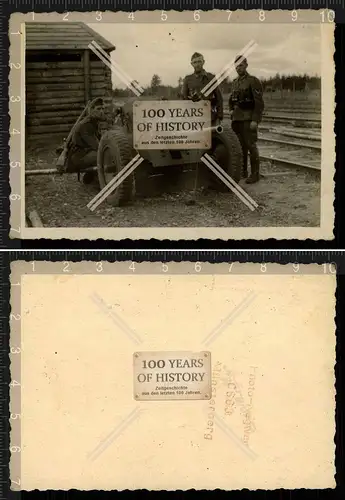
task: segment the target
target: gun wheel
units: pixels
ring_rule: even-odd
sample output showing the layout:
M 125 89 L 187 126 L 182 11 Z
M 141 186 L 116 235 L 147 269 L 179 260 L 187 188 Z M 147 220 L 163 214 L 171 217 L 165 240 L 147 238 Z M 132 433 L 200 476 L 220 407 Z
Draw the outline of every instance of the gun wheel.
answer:
M 237 136 L 231 128 L 227 125 L 222 125 L 223 129 L 221 133 L 215 132 L 212 136 L 212 148 L 211 155 L 222 169 L 236 182 L 239 182 L 241 178 L 243 158 L 243 155 L 241 146 Z M 212 184 L 219 189 L 226 191 L 228 191 L 228 188 L 215 174 L 211 173 L 213 177 Z
M 133 150 L 125 134 L 120 130 L 111 130 L 104 133 L 100 141 L 98 151 L 97 166 L 100 189 L 102 189 L 130 162 L 133 157 Z M 113 206 L 119 206 L 131 201 L 134 196 L 134 177 L 132 172 L 119 185 L 106 199 L 109 204 Z

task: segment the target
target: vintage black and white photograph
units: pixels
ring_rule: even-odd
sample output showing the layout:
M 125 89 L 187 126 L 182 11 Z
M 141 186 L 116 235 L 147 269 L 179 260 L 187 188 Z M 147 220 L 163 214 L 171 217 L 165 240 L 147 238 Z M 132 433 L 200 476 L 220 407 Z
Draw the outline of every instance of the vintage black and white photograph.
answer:
M 26 173 L 22 177 L 22 213 L 25 235 L 53 238 L 152 238 L 184 239 L 201 237 L 226 239 L 247 238 L 331 238 L 333 229 L 333 184 L 335 153 L 334 112 L 333 23 L 325 22 L 251 22 L 215 23 L 210 12 L 208 22 L 98 22 L 95 13 L 84 14 L 79 21 L 75 12 L 66 21 L 61 14 L 51 14 L 42 21 L 39 15 L 21 24 L 24 41 L 25 91 L 25 141 L 23 155 Z

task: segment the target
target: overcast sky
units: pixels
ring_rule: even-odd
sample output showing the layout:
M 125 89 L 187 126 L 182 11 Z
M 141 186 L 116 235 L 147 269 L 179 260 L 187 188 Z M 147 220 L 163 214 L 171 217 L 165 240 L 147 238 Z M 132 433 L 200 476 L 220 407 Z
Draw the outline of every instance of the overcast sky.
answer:
M 248 71 L 259 77 L 268 77 L 278 73 L 290 73 L 320 75 L 320 24 L 261 24 L 257 23 L 247 24 L 168 24 L 164 23 L 148 24 L 89 24 L 89 26 L 115 45 L 116 49 L 112 54 L 112 58 L 134 79 L 144 86 L 149 84 L 154 73 L 160 76 L 163 84 L 177 85 L 178 77 L 191 73 L 193 69 L 190 64 L 190 57 L 196 51 L 201 52 L 206 60 L 205 69 L 216 74 L 227 64 L 253 39 L 259 45 L 248 57 L 249 66 Z M 125 87 L 124 83 L 113 73 L 113 82 L 116 87 Z

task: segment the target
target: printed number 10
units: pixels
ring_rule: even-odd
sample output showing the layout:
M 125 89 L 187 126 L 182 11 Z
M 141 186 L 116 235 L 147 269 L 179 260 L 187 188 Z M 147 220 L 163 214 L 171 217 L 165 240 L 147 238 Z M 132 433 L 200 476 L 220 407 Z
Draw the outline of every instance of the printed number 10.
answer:
M 330 23 L 334 22 L 335 18 L 335 12 L 332 10 L 328 10 L 330 11 L 321 11 L 321 14 L 320 12 L 322 22 L 328 22 Z

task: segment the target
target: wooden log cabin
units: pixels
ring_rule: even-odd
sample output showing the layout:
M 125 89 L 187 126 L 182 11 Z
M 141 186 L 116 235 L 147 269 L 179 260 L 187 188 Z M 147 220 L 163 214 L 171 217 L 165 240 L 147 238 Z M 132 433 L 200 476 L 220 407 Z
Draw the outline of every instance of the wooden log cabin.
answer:
M 25 26 L 26 37 L 26 140 L 44 140 L 56 136 L 61 137 L 66 136 L 88 101 L 97 97 L 104 97 L 110 99 L 112 89 L 111 70 L 88 46 L 93 40 L 109 55 L 116 47 L 85 24 L 80 22 L 55 22 L 43 23 L 29 22 Z

